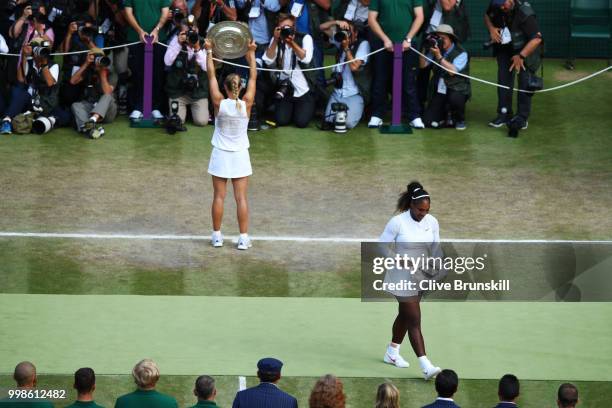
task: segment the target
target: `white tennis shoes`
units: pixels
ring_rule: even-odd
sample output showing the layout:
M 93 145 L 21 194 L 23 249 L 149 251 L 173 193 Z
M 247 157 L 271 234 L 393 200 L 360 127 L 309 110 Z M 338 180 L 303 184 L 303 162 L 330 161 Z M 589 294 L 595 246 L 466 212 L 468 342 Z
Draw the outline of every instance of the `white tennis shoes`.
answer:
M 399 354 L 399 350 L 393 350 L 390 346 L 384 356 L 383 361 L 388 364 L 391 364 L 399 368 L 405 368 L 409 367 L 409 363 Z M 433 365 L 426 356 L 421 356 L 423 357 L 419 357 L 419 363 L 421 367 L 424 379 L 428 380 L 434 377 L 441 372 L 441 368 Z

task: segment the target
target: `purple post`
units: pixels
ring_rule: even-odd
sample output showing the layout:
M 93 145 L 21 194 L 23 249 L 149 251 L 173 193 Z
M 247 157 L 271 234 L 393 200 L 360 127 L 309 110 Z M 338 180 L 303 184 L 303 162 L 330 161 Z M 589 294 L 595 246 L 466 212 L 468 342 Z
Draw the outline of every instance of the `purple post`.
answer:
M 144 62 L 143 95 L 143 115 L 144 119 L 150 119 L 152 110 L 152 92 L 153 70 L 153 36 L 146 36 L 145 40 L 146 40 L 144 47 Z
M 394 46 L 393 80 L 392 99 L 393 99 L 392 106 L 392 126 L 397 125 L 401 125 L 402 103 L 402 64 L 403 50 L 402 43 L 395 43 Z

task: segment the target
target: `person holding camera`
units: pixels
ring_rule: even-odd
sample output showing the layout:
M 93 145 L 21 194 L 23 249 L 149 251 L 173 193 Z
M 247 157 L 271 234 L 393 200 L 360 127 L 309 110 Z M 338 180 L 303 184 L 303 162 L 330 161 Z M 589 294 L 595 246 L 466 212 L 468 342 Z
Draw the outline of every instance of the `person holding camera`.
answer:
M 227 98 L 224 97 L 219 88 L 212 56 L 212 42 L 207 39 L 204 44 L 208 55 L 207 62 L 207 71 L 210 90 L 209 91 L 214 109 L 215 127 L 211 143 L 213 144 L 208 170 L 212 177 L 214 196 L 211 210 L 213 226 L 211 242 L 214 247 L 221 247 L 223 243 L 223 237 L 221 233 L 221 226 L 224 208 L 227 180 L 231 179 L 234 190 L 240 234 L 237 247 L 240 250 L 246 250 L 252 246 L 248 233 L 248 224 L 249 220 L 247 196 L 248 178 L 252 173 L 249 151 L 249 141 L 247 131 L 248 123 L 255 97 L 257 73 L 255 57 L 256 44 L 253 40 L 249 45 L 246 56 L 249 66 L 249 77 L 245 93 L 240 100 L 241 84 L 241 77 L 237 74 L 229 74 L 224 81 L 224 88 Z
M 59 90 L 59 65 L 50 60 L 51 43 L 43 38 L 38 37 L 22 47 L 21 60 L 17 72 L 17 84 L 12 87 L 9 105 L 7 109 L 0 129 L 0 133 L 5 134 L 12 133 L 11 121 L 18 115 L 30 110 L 29 114 L 37 115 L 42 127 L 37 133 L 45 133 L 57 125 L 66 125 L 70 119 L 70 115 L 60 109 L 58 96 Z
M 444 24 L 451 26 L 455 37 L 461 44 L 465 44 L 470 35 L 470 30 L 468 14 L 465 4 L 467 0 L 424 0 L 424 12 L 425 22 L 423 25 L 423 38 L 425 39 L 431 34 L 435 33 L 439 25 Z M 420 69 L 417 77 L 418 95 L 421 108 L 425 109 L 425 104 L 429 96 L 429 83 L 432 72 L 432 65 Z M 421 52 L 427 52 L 423 47 Z
M 282 13 L 278 16 L 278 22 L 268 48 L 261 59 L 269 67 L 279 69 L 283 72 L 275 72 L 273 79 L 275 86 L 275 119 L 277 126 L 286 126 L 292 122 L 299 128 L 304 128 L 308 125 L 314 114 L 315 107 L 314 84 L 314 78 L 311 71 L 306 73 L 301 70 L 311 68 L 314 48 L 312 37 L 308 34 L 296 33 L 295 28 L 295 17 Z
M 60 103 L 64 106 L 69 107 L 80 99 L 83 91 L 83 83 L 74 84 L 70 81 L 72 76 L 76 73 L 86 60 L 88 54 L 76 53 L 96 48 L 95 41 L 95 37 L 97 34 L 97 29 L 94 25 L 94 18 L 88 17 L 81 21 L 73 21 L 69 23 L 66 35 L 60 47 L 62 53 L 71 53 L 64 56 L 64 62 L 62 66 L 62 78 L 63 82 L 60 91 Z
M 34 38 L 38 37 L 50 42 L 52 46 L 55 39 L 55 34 L 48 21 L 46 15 L 46 7 L 41 2 L 35 1 L 25 5 L 20 16 L 11 27 L 9 30 L 9 36 L 13 41 L 17 49 L 21 49 L 25 44 L 29 44 Z
M 341 122 L 336 130 L 342 132 L 342 130 L 351 129 L 358 124 L 362 116 L 364 108 L 364 91 L 357 80 L 357 76 L 362 74 L 367 63 L 370 48 L 368 40 L 359 39 L 357 30 L 354 24 L 348 21 L 338 20 L 321 24 L 321 30 L 330 37 L 330 41 L 338 50 L 336 58 L 337 63 L 351 62 L 335 67 L 332 72 L 333 91 L 328 101 L 325 112 L 323 130 L 332 129 L 334 122 L 338 123 L 338 112 L 346 112 L 346 119 L 345 128 Z
M 209 119 L 208 100 L 207 57 L 205 51 L 201 45 L 201 41 L 196 25 L 188 27 L 184 25 L 180 32 L 173 37 L 165 54 L 164 61 L 167 68 L 167 74 L 166 91 L 169 97 L 170 108 L 175 101 L 178 105 L 178 114 L 183 124 L 186 119 L 186 110 L 189 105 L 194 125 L 199 126 L 205 126 Z
M 447 121 L 446 125 L 454 124 L 456 130 L 465 130 L 465 105 L 471 94 L 470 79 L 456 74 L 469 75 L 469 58 L 467 53 L 461 46 L 451 26 L 446 24 L 440 24 L 434 34 L 427 37 L 425 47 L 428 48 L 427 58 L 435 60 L 438 65 L 433 66 L 433 79 L 427 106 L 423 116 L 425 125 L 429 127 L 440 128 L 443 122 Z M 433 64 L 421 55 L 420 60 L 420 67 L 425 68 Z
M 497 88 L 498 97 L 497 116 L 488 125 L 496 128 L 507 125 L 516 131 L 527 128 L 531 105 L 532 92 L 518 92 L 518 110 L 517 115 L 513 116 L 512 102 L 515 73 L 518 77 L 518 89 L 532 91 L 541 87 L 541 79 L 535 75 L 541 64 L 542 38 L 535 12 L 528 2 L 520 0 L 492 0 L 485 14 L 484 19 L 490 34 L 490 42 L 484 46 L 492 45 L 498 66 L 498 84 L 506 86 L 511 89 Z
M 111 59 L 104 54 L 102 49 L 94 49 L 88 53 L 85 61 L 69 80 L 72 85 L 84 85 L 83 99 L 72 104 L 71 109 L 75 119 L 77 130 L 92 139 L 97 139 L 104 134 L 104 129 L 98 124 L 112 122 L 117 115 L 117 105 L 113 92 L 117 82 L 117 76 L 112 70 Z
M 402 66 L 402 81 L 403 109 L 410 123 L 413 128 L 425 128 L 421 117 L 421 111 L 417 95 L 417 75 L 418 61 L 417 54 L 410 51 L 411 47 L 418 47 L 413 40 L 419 31 L 424 20 L 422 0 L 371 0 L 368 23 L 371 30 L 377 38 L 371 44 L 374 49 L 384 47 L 386 51 L 376 54 L 373 59 L 372 116 L 367 127 L 376 128 L 382 125 L 387 106 L 387 96 L 392 84 L 394 43 L 401 43 L 403 51 Z

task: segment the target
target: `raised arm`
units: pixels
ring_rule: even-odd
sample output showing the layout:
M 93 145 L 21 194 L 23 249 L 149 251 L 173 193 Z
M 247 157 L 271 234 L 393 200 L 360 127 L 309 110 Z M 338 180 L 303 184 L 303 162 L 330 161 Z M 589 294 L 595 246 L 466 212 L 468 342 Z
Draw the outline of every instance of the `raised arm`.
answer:
M 209 84 L 209 92 L 212 99 L 213 105 L 216 113 L 218 111 L 220 104 L 223 99 L 223 95 L 220 90 L 216 75 L 214 64 L 214 61 L 212 57 L 212 43 L 209 39 L 205 39 L 204 46 L 206 50 L 207 54 L 207 73 Z
M 253 40 L 249 45 L 248 52 L 247 50 L 246 58 L 249 64 L 249 78 L 246 91 L 243 97 L 244 102 L 245 101 L 247 109 L 247 113 L 250 115 L 251 108 L 255 98 L 256 88 L 256 80 L 257 76 L 256 61 L 255 52 L 257 45 Z

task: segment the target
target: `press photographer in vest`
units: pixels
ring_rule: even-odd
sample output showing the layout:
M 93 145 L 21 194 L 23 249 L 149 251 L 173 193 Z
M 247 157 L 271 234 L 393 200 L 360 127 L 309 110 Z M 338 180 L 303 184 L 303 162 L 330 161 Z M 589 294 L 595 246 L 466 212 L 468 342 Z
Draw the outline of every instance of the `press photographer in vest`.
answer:
M 425 68 L 433 65 L 433 77 L 430 85 L 429 96 L 423 119 L 427 127 L 439 128 L 445 126 L 453 126 L 458 130 L 466 130 L 465 117 L 465 105 L 471 94 L 470 80 L 457 74 L 469 75 L 469 57 L 466 51 L 461 46 L 450 25 L 442 24 L 437 27 L 436 31 L 425 38 L 425 49 L 428 50 L 426 57 L 435 61 L 441 66 L 433 64 L 424 57 L 420 56 L 420 67 Z
M 99 124 L 104 123 L 110 123 L 116 118 L 118 109 L 113 92 L 117 82 L 117 76 L 112 67 L 110 58 L 100 49 L 94 49 L 88 53 L 85 61 L 69 80 L 72 85 L 82 85 L 83 92 L 81 96 L 81 100 L 72 104 L 71 109 L 75 119 L 77 130 L 92 139 L 96 139 L 104 135 L 104 130 Z
M 17 71 L 17 83 L 12 87 L 9 106 L 6 111 L 1 128 L 0 133 L 7 134 L 13 133 L 11 123 L 15 117 L 28 111 L 31 115 L 44 123 L 35 123 L 34 130 L 38 133 L 48 132 L 55 125 L 66 125 L 70 119 L 70 115 L 60 109 L 58 96 L 59 90 L 59 65 L 53 62 L 50 55 L 51 51 L 51 43 L 45 39 L 37 37 L 22 47 L 20 62 Z
M 273 73 L 273 78 L 275 106 L 275 121 L 278 126 L 285 126 L 291 123 L 300 128 L 307 127 L 314 114 L 315 104 L 313 71 L 303 73 L 302 69 L 311 68 L 312 64 L 314 46 L 312 37 L 308 34 L 299 33 L 295 31 L 295 17 L 285 14 L 279 14 L 278 22 L 268 48 L 261 59 L 270 68 L 282 69 L 283 72 Z
M 208 97 L 208 82 L 206 70 L 207 55 L 202 46 L 202 40 L 198 31 L 197 25 L 189 23 L 194 16 L 189 16 L 186 20 L 189 24 L 183 24 L 180 32 L 172 38 L 164 57 L 167 73 L 166 91 L 169 97 L 170 111 L 172 116 L 172 105 L 178 106 L 178 115 L 182 123 L 186 122 L 187 108 L 189 106 L 194 126 L 205 126 L 209 120 Z
M 470 37 L 470 28 L 468 14 L 465 4 L 467 0 L 423 0 L 423 6 L 425 21 L 422 27 L 422 35 L 423 39 L 437 30 L 439 25 L 444 24 L 451 26 L 453 30 L 455 38 L 463 45 Z M 419 101 L 423 109 L 429 95 L 429 83 L 432 72 L 432 65 L 419 70 L 417 80 Z
M 534 10 L 528 2 L 519 0 L 492 0 L 483 19 L 490 34 L 490 42 L 484 46 L 491 45 L 498 64 L 498 84 L 513 88 L 515 73 L 518 77 L 518 89 L 533 91 L 542 87 L 541 80 L 536 74 L 541 64 L 542 36 Z M 531 108 L 532 92 L 518 92 L 518 105 L 517 114 L 513 115 L 512 99 L 513 91 L 509 89 L 498 88 L 498 94 L 497 117 L 488 124 L 493 127 L 500 127 L 507 124 L 511 130 L 526 129 Z
M 334 129 L 337 133 L 341 133 L 356 126 L 359 122 L 362 116 L 365 104 L 364 95 L 369 89 L 369 73 L 364 71 L 370 51 L 369 42 L 360 37 L 356 27 L 353 23 L 343 20 L 331 21 L 321 24 L 320 29 L 328 35 L 331 43 L 337 48 L 336 63 L 352 62 L 333 68 L 330 81 L 333 89 L 327 104 L 322 129 L 327 130 Z M 365 74 L 367 76 L 368 84 L 364 84 L 365 78 L 360 77 Z

